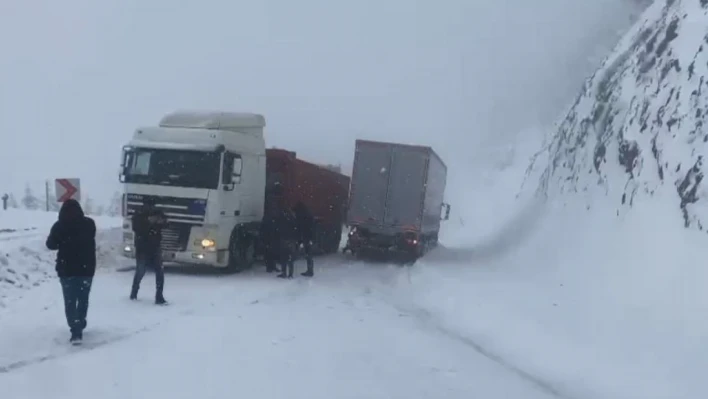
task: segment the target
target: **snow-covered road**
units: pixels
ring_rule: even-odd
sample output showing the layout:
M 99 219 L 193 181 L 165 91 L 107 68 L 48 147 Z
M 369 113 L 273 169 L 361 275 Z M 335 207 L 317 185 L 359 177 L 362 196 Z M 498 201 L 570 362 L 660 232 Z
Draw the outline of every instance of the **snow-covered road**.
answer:
M 53 254 L 44 248 L 44 235 L 0 243 L 0 397 L 16 398 L 215 398 L 245 396 L 260 398 L 283 397 L 530 398 L 703 399 L 708 391 L 702 372 L 708 366 L 704 338 L 708 329 L 704 309 L 708 309 L 702 285 L 706 274 L 700 263 L 702 237 L 680 229 L 671 232 L 676 242 L 657 241 L 667 232 L 654 226 L 667 225 L 651 207 L 611 225 L 592 218 L 583 221 L 573 217 L 579 210 L 558 211 L 558 219 L 535 226 L 536 233 L 522 246 L 517 245 L 525 218 L 516 219 L 514 235 L 505 230 L 479 245 L 468 246 L 468 233 L 447 231 L 446 242 L 456 248 L 439 248 L 411 267 L 356 262 L 337 255 L 317 259 L 315 279 L 279 280 L 260 269 L 238 275 L 170 269 L 167 276 L 166 294 L 172 305 L 160 308 L 153 304 L 154 275 L 146 275 L 139 303 L 128 301 L 131 278 L 130 262 L 118 256 L 122 234 L 115 221 L 104 221 L 98 235 L 100 268 L 94 282 L 84 347 L 69 347 L 59 288 L 53 269 Z M 574 228 L 585 233 L 557 235 Z M 673 287 L 681 286 L 681 296 L 671 294 Z
M 282 281 L 258 270 L 244 275 L 168 274 L 166 293 L 173 304 L 166 308 L 152 305 L 154 276 L 146 276 L 141 301 L 135 304 L 127 299 L 131 273 L 103 272 L 95 278 L 84 348 L 69 347 L 62 312 L 60 289 L 57 284 L 42 284 L 0 314 L 0 342 L 11 344 L 0 346 L 0 386 L 18 398 L 121 398 L 132 397 L 197 398 L 252 397 L 263 398 L 473 398 L 546 398 L 555 396 L 552 389 L 485 356 L 471 344 L 441 332 L 416 312 L 403 312 L 385 301 L 365 279 L 352 278 L 355 265 L 329 258 L 314 280 Z M 390 275 L 391 270 L 382 265 L 381 276 Z

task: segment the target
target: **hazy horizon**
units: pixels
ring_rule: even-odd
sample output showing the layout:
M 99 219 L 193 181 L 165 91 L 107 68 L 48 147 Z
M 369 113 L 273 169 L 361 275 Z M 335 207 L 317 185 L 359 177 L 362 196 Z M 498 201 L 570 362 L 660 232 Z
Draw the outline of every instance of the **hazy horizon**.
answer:
M 0 73 L 0 128 L 7 143 L 0 154 L 0 168 L 13 172 L 0 178 L 0 192 L 11 191 L 20 199 L 25 182 L 41 189 L 43 180 L 58 177 L 80 177 L 86 194 L 105 202 L 118 187 L 117 175 L 120 150 L 137 126 L 156 124 L 164 114 L 175 109 L 210 109 L 257 112 L 267 117 L 267 144 L 296 151 L 302 158 L 315 163 L 341 163 L 348 175 L 356 137 L 432 145 L 451 168 L 450 196 L 454 197 L 472 158 L 485 155 L 487 147 L 511 144 L 520 130 L 549 125 L 560 116 L 581 87 L 584 78 L 593 72 L 601 57 L 615 43 L 618 30 L 627 28 L 632 2 L 611 0 L 581 1 L 554 0 L 498 2 L 460 1 L 436 2 L 392 0 L 385 2 L 364 1 L 342 4 L 322 1 L 235 3 L 219 0 L 175 3 L 163 1 L 139 2 L 134 0 L 95 2 L 79 0 L 57 3 L 46 0 L 31 0 L 0 5 L 0 45 L 3 51 Z

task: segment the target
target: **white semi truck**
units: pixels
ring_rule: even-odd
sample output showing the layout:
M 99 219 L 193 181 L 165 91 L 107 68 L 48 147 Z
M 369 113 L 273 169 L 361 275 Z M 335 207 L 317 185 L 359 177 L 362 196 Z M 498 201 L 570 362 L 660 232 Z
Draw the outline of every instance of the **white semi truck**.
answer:
M 140 128 L 135 131 L 132 139 L 123 149 L 120 178 L 124 185 L 123 226 L 124 256 L 134 257 L 134 240 L 130 218 L 148 196 L 152 198 L 168 218 L 168 225 L 163 231 L 163 260 L 180 263 L 207 265 L 239 270 L 250 267 L 254 261 L 259 227 L 264 210 L 266 175 L 266 149 L 264 137 L 265 118 L 260 114 L 240 113 L 178 111 L 164 116 L 158 126 Z

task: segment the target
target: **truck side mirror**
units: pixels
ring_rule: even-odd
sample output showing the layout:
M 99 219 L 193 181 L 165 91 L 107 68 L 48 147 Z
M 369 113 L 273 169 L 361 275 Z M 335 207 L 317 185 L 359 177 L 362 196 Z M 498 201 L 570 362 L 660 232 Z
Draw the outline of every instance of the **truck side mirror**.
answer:
M 443 207 L 445 210 L 445 214 L 442 219 L 443 220 L 449 220 L 449 217 L 451 208 L 450 204 L 443 203 Z
M 242 158 L 240 156 L 236 156 L 234 159 L 233 163 L 232 174 L 232 182 L 235 184 L 240 184 L 241 180 L 241 176 L 243 164 Z

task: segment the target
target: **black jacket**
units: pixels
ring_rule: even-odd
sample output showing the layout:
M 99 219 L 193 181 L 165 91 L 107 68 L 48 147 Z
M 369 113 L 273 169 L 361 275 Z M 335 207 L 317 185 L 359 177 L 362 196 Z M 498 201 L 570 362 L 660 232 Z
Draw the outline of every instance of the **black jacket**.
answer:
M 314 217 L 306 206 L 302 202 L 298 202 L 293 209 L 295 216 L 295 222 L 299 241 L 304 242 L 314 240 L 315 230 L 315 226 Z
M 153 206 L 144 206 L 135 213 L 132 218 L 132 229 L 134 233 L 134 241 L 136 252 L 146 252 L 155 253 L 160 251 L 162 236 L 162 229 L 166 223 L 166 217 L 162 211 Z
M 80 205 L 76 200 L 71 199 L 64 202 L 59 212 L 58 219 L 52 227 L 46 242 L 47 249 L 57 250 L 56 265 L 56 271 L 59 277 L 93 277 L 96 269 L 96 226 L 94 220 L 85 216 Z
M 297 235 L 295 219 L 290 211 L 279 209 L 274 209 L 267 212 L 263 219 L 261 226 L 261 238 L 264 244 L 270 246 L 281 246 L 284 241 L 297 241 Z

